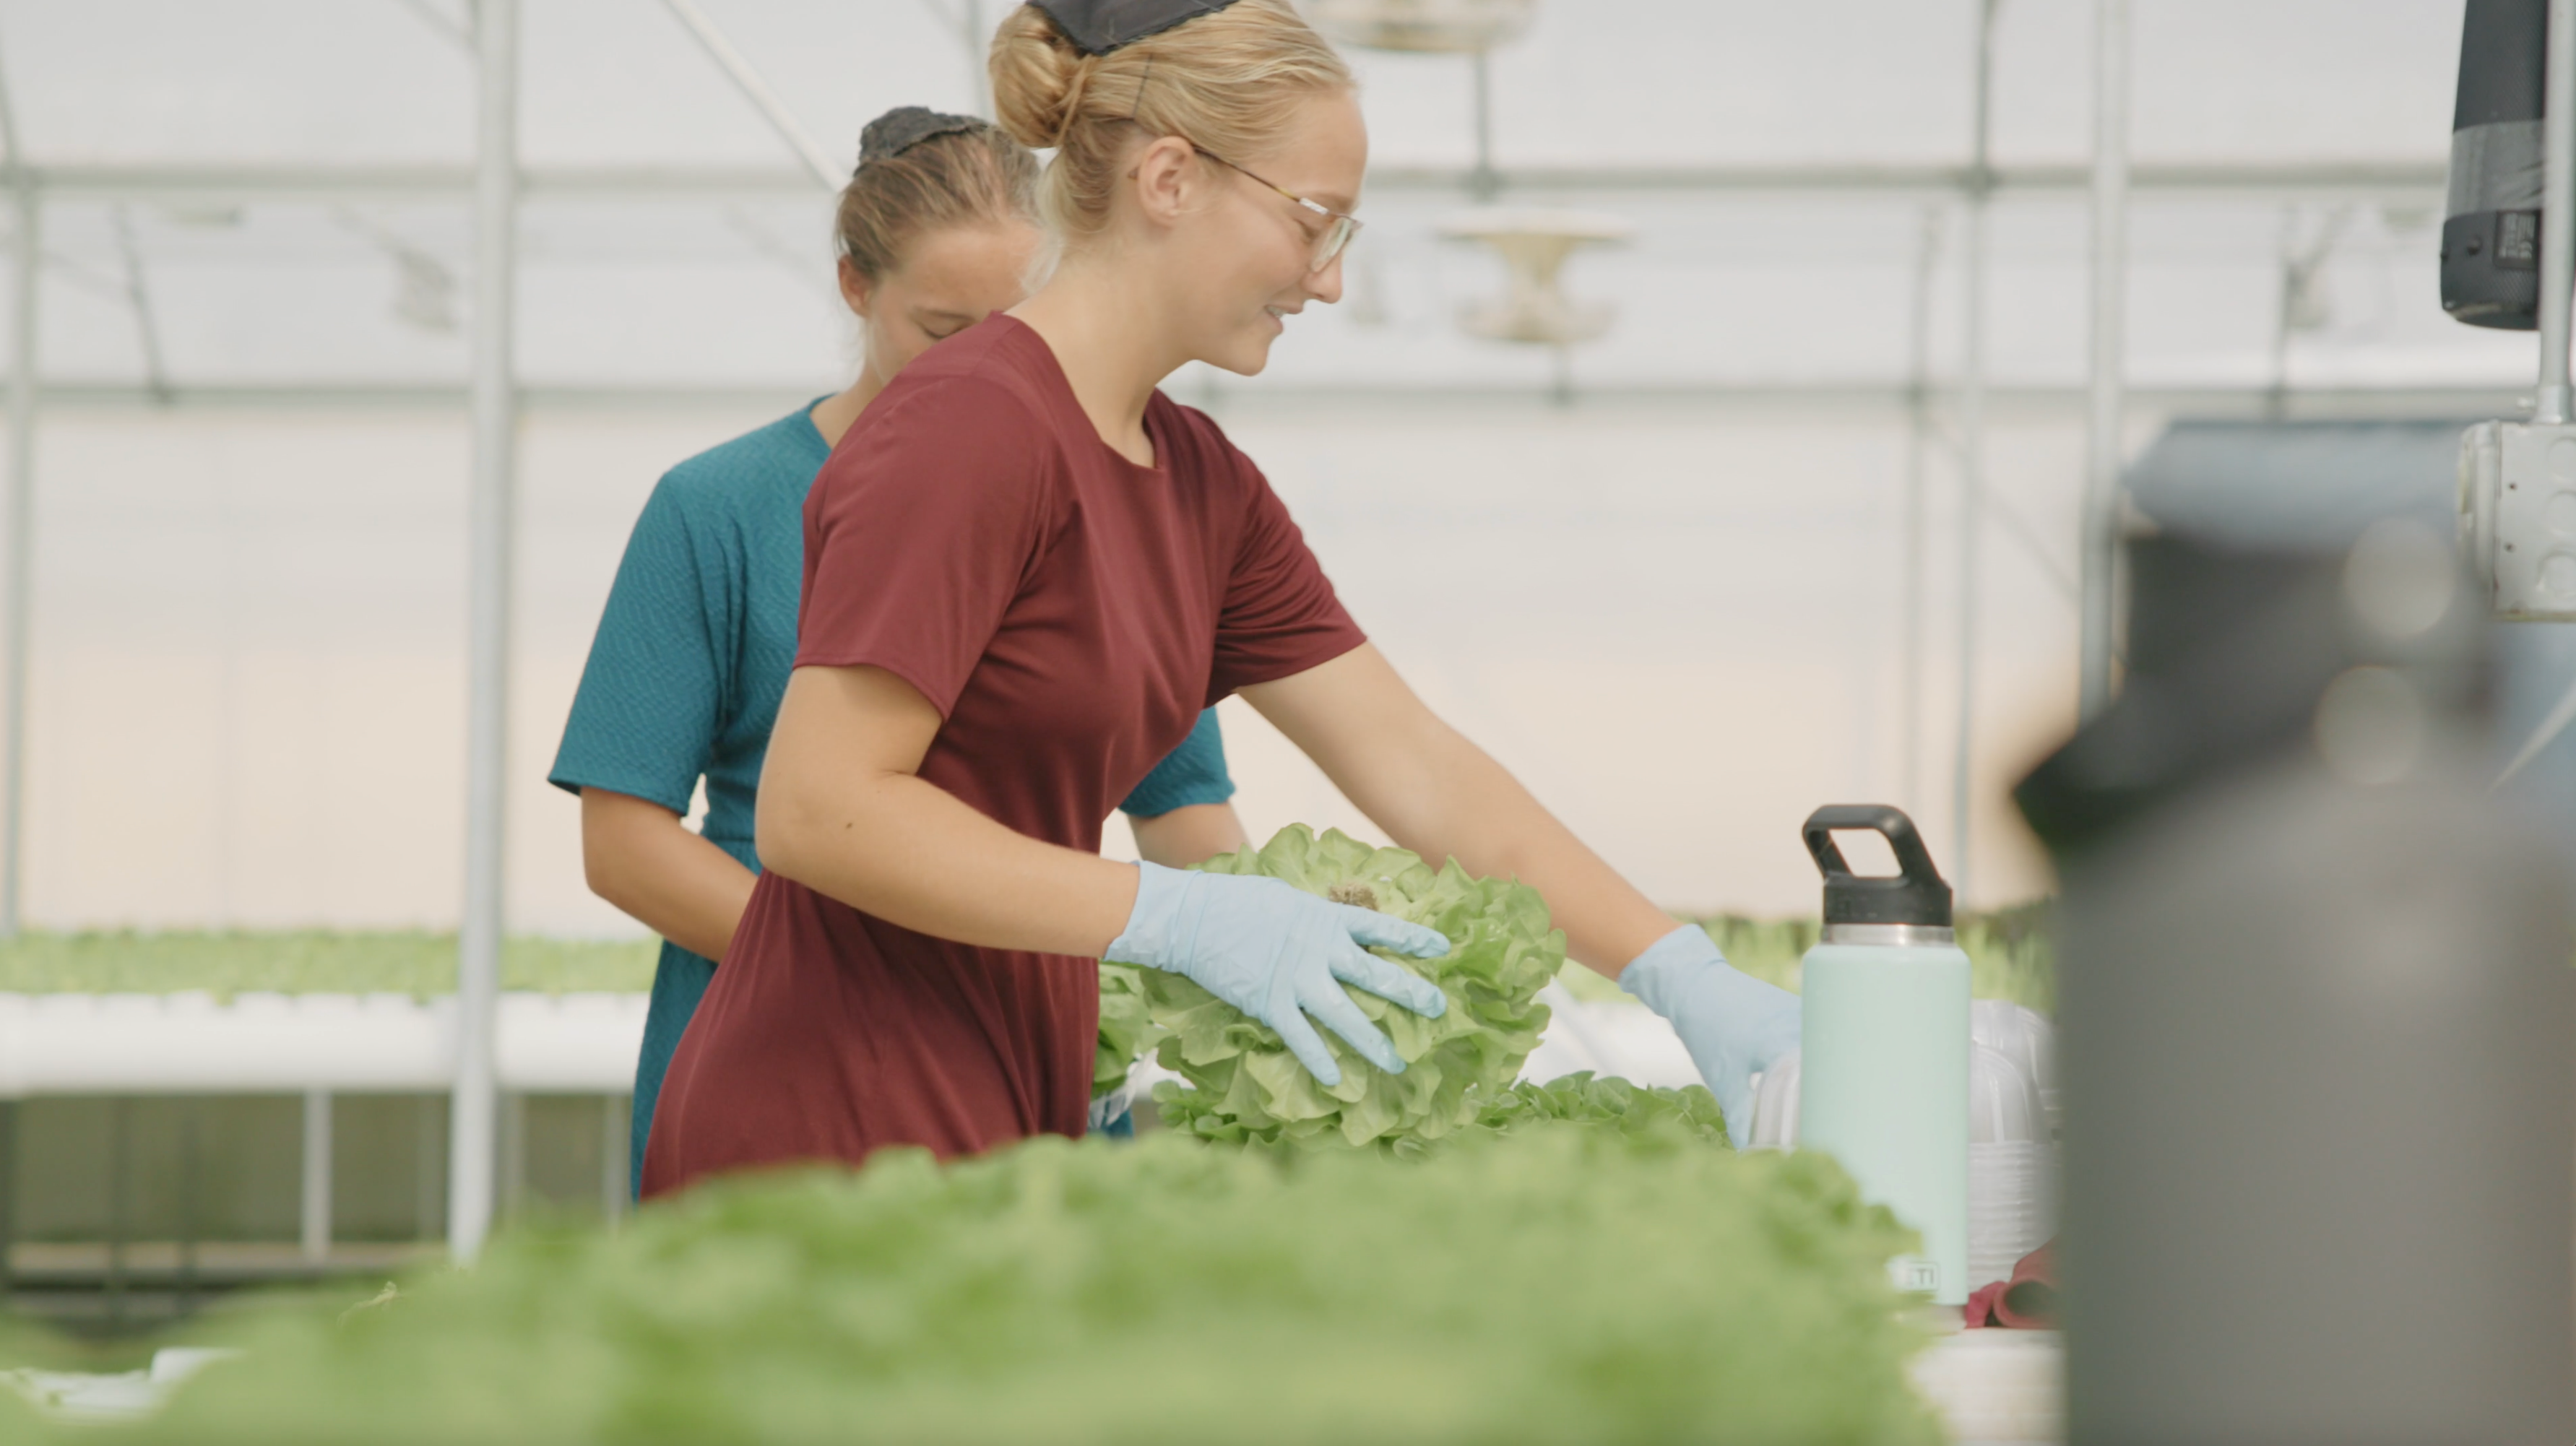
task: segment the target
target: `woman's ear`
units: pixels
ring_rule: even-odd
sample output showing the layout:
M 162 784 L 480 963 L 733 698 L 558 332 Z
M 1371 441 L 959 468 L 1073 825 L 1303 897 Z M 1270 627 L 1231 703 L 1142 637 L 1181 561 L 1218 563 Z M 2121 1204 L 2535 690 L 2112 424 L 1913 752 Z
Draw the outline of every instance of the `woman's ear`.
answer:
M 1129 175 L 1135 186 L 1137 199 L 1145 218 L 1158 225 L 1169 225 L 1193 206 L 1201 173 L 1193 146 L 1181 137 L 1166 136 L 1157 138 L 1138 153 Z
M 849 309 L 863 321 L 868 319 L 875 284 L 845 255 L 837 261 L 837 276 L 840 293 Z

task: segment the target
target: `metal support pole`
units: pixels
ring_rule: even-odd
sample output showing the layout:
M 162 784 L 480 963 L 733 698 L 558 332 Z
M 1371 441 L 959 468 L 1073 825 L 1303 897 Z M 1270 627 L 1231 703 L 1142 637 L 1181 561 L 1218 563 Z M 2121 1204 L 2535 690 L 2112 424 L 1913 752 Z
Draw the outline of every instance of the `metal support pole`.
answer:
M 504 906 L 505 790 L 515 441 L 513 354 L 516 181 L 515 130 L 518 0 L 481 0 L 478 23 L 478 147 L 470 382 L 473 470 L 469 510 L 469 697 L 465 892 L 459 954 L 448 1232 L 451 1256 L 469 1264 L 483 1245 L 493 1215 L 497 1003 Z
M 1974 90 L 1974 138 L 1965 209 L 1963 355 L 1959 395 L 1961 509 L 1958 536 L 1958 659 L 1956 744 L 1952 784 L 1953 839 L 1950 875 L 1959 898 L 1965 902 L 1970 878 L 1971 821 L 1983 512 L 1986 384 L 1986 285 L 1988 208 L 1993 185 L 1991 166 L 1991 104 L 1994 30 L 1999 0 L 1980 0 Z
M 1472 118 L 1474 131 L 1475 163 L 1469 178 L 1469 195 L 1477 203 L 1492 202 L 1500 193 L 1500 179 L 1493 163 L 1489 53 L 1483 50 L 1472 52 Z
M 175 399 L 175 390 L 170 381 L 140 245 L 135 235 L 129 206 L 121 203 L 111 210 L 111 218 L 118 241 L 125 274 L 127 298 L 135 319 L 138 347 L 148 390 L 157 404 L 167 406 Z
M 1941 241 L 1942 211 L 1937 205 L 1925 208 L 1914 273 L 1908 345 L 1908 424 L 1902 509 L 1900 683 L 1902 744 L 1901 795 L 1909 809 L 1921 809 L 1920 776 L 1924 738 L 1923 678 L 1926 636 L 1927 576 L 1926 479 L 1933 438 L 1930 387 L 1930 347 L 1933 286 Z
M 0 580 L 0 649 L 5 649 L 5 681 L 0 684 L 0 795 L 0 938 L 16 938 L 23 923 L 25 764 L 30 669 L 36 428 L 38 408 L 38 283 L 41 267 L 41 201 L 8 95 L 0 89 L 0 143 L 6 146 L 14 214 L 12 354 L 8 403 L 8 456 L 5 483 L 5 580 Z
M 838 192 L 848 179 L 848 171 L 822 148 L 744 56 L 729 41 L 693 0 L 665 0 L 665 4 L 738 88 L 826 190 Z
M 961 30 L 970 68 L 970 83 L 978 115 L 989 118 L 994 114 L 987 57 L 989 41 L 981 0 L 964 0 Z
M 333 1097 L 328 1090 L 314 1089 L 304 1094 L 301 1166 L 300 1249 L 306 1262 L 319 1266 L 327 1260 L 334 1235 L 332 1186 L 333 1182 Z
M 2540 239 L 2540 381 L 2535 397 L 2534 422 L 2563 423 L 2576 419 L 2576 405 L 2571 405 L 2569 348 L 2571 292 L 2576 282 L 2576 198 L 2576 0 L 2551 0 L 2548 17 L 2543 211 Z
M 2089 721 L 2110 703 L 2114 650 L 2117 491 L 2123 459 L 2130 18 L 2128 0 L 2096 0 L 2096 95 L 2092 198 L 2092 320 L 2087 470 L 2082 510 L 2080 716 Z

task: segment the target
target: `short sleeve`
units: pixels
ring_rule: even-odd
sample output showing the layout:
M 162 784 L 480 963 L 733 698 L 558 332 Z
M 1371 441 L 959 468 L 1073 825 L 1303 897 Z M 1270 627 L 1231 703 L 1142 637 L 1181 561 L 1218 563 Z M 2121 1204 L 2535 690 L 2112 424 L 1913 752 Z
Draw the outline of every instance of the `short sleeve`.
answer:
M 1237 453 L 1238 464 L 1251 475 L 1252 493 L 1242 534 L 1217 621 L 1208 702 L 1210 706 L 1243 687 L 1291 676 L 1346 653 L 1365 642 L 1365 635 L 1340 604 L 1334 590 L 1284 506 L 1251 464 Z
M 693 525 L 685 492 L 667 476 L 648 500 L 630 536 L 589 654 L 549 781 L 571 792 L 594 788 L 637 796 L 685 815 L 714 746 L 727 672 L 729 578 L 721 551 Z
M 805 525 L 807 572 L 799 626 L 798 666 L 882 667 L 916 687 L 946 718 L 1040 556 L 1061 463 L 1020 400 L 994 383 L 956 377 L 883 398 L 826 464 L 807 502 Z
M 1204 711 L 1185 740 L 1153 769 L 1121 805 L 1121 810 L 1136 818 L 1158 817 L 1183 807 L 1225 803 L 1237 792 L 1226 767 L 1221 728 L 1215 708 Z

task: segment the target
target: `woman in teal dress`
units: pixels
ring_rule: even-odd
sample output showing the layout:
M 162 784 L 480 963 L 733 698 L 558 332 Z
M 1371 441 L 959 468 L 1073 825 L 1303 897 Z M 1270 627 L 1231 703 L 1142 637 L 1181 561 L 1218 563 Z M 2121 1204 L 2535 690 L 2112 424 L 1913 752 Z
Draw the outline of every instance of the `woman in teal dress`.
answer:
M 892 376 L 937 341 L 1021 300 L 1041 242 L 1033 205 L 1038 166 L 1028 151 L 986 122 L 905 107 L 872 121 L 838 211 L 840 291 L 865 328 L 865 364 L 852 387 L 681 463 L 661 478 L 638 519 L 616 576 L 549 781 L 581 797 L 585 872 L 592 890 L 663 937 L 634 1090 L 631 1163 L 639 1171 L 664 1071 L 739 922 L 759 867 L 752 844 L 755 790 L 795 652 L 806 492 L 832 449 Z M 1146 860 L 1181 866 L 1243 845 L 1213 709 L 1122 804 Z M 702 779 L 707 806 L 701 831 L 683 824 Z

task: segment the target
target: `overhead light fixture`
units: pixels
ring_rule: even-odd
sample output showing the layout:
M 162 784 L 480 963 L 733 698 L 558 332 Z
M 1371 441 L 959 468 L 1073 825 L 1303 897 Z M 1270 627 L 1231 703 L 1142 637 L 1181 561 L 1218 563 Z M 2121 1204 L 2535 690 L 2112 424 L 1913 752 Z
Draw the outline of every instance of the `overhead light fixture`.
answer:
M 1507 269 L 1507 288 L 1501 298 L 1468 303 L 1460 317 L 1467 331 L 1489 339 L 1564 348 L 1605 335 L 1613 323 L 1616 308 L 1605 302 L 1579 302 L 1565 295 L 1560 274 L 1567 259 L 1579 248 L 1622 243 L 1633 235 L 1633 226 L 1622 218 L 1597 212 L 1547 208 L 1491 207 L 1460 213 L 1441 224 L 1441 235 L 1488 245 L 1502 258 Z
M 1525 33 L 1533 16 L 1536 0 L 1312 0 L 1309 14 L 1326 33 L 1349 44 L 1386 50 L 1469 55 L 1472 63 L 1472 122 L 1475 163 L 1466 187 L 1472 199 L 1489 203 L 1500 193 L 1501 180 L 1492 163 L 1491 82 L 1488 51 Z

